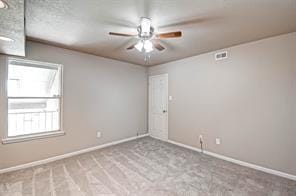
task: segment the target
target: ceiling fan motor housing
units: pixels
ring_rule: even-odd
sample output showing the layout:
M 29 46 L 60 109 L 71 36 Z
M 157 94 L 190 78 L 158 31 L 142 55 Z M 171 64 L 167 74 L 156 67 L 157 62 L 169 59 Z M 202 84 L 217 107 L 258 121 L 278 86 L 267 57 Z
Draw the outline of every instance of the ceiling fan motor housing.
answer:
M 146 39 L 144 40 L 151 39 L 153 37 L 154 29 L 153 27 L 150 27 L 150 31 L 148 32 L 143 32 L 141 26 L 138 26 L 137 29 L 138 33 L 138 37 L 141 39 Z

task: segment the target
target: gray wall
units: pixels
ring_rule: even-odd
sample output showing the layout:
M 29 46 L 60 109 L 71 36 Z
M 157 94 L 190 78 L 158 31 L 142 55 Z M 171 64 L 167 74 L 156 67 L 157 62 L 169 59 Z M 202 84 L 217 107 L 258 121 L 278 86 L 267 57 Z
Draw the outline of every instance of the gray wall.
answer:
M 296 44 L 296 33 L 294 33 L 228 48 L 229 56 L 227 60 L 215 62 L 213 52 L 153 67 L 149 68 L 149 74 L 154 75 L 162 73 L 169 73 L 169 92 L 174 98 L 169 104 L 169 139 L 199 148 L 198 135 L 203 134 L 206 150 L 270 168 L 296 175 Z M 64 128 L 67 134 L 59 137 L 5 145 L 0 144 L 0 169 L 57 155 L 136 135 L 137 130 L 144 133 L 147 129 L 147 68 L 50 46 L 32 42 L 27 42 L 27 58 L 37 60 L 64 64 Z M 0 95 L 0 129 L 2 138 L 5 132 L 3 118 L 5 100 L 2 87 Z M 5 56 L 1 55 L 0 60 L 0 81 L 3 88 L 3 67 L 5 63 Z M 96 130 L 101 130 L 104 136 L 100 139 L 96 138 Z M 222 145 L 216 145 L 215 141 L 216 136 L 222 139 Z
M 199 148 L 198 136 L 202 133 L 206 150 L 258 165 L 296 175 L 296 72 L 296 33 L 293 33 L 228 48 L 229 59 L 221 61 L 214 61 L 214 52 L 148 68 L 149 75 L 155 75 L 163 73 L 169 73 L 169 94 L 173 96 L 173 100 L 169 104 L 169 139 Z M 221 138 L 221 145 L 215 145 L 215 137 Z
M 27 59 L 38 60 L 47 62 L 60 63 L 64 65 L 64 128 L 66 135 L 64 136 L 4 145 L 0 144 L 0 169 L 5 168 L 62 154 L 108 142 L 135 136 L 138 131 L 144 133 L 147 129 L 147 68 L 142 67 L 135 65 L 67 50 L 32 42 L 27 42 Z M 2 87 L 0 99 L 0 127 L 2 139 L 5 132 L 3 118 L 5 101 Z M 0 59 L 1 86 L 3 87 L 4 74 L 3 69 L 5 65 L 5 57 L 2 55 Z M 97 140 L 96 136 L 96 130 L 102 131 L 102 138 Z

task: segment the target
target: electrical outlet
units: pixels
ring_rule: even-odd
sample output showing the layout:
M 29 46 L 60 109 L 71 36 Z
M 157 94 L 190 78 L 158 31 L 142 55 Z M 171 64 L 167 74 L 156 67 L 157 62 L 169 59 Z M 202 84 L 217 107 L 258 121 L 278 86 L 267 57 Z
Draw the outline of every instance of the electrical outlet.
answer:
M 172 101 L 173 99 L 173 97 L 171 96 L 169 96 L 169 101 Z
M 216 138 L 216 144 L 219 145 L 221 144 L 221 139 L 220 138 Z
M 97 138 L 101 138 L 102 135 L 100 131 L 98 131 L 97 134 Z

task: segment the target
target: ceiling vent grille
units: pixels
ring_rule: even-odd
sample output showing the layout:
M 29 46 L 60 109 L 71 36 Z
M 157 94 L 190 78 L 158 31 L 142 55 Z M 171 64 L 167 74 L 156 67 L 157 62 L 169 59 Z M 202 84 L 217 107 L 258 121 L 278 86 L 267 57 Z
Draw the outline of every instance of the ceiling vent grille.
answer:
M 225 59 L 229 58 L 228 57 L 227 51 L 223 51 L 223 52 L 216 53 L 215 56 L 215 60 L 217 61 Z

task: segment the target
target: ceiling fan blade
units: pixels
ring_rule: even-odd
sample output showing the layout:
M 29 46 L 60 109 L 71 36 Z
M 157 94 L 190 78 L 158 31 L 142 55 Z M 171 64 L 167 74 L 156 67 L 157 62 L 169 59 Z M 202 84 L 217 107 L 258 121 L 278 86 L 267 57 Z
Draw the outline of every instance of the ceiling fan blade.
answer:
M 133 49 L 135 47 L 136 43 L 134 44 L 133 44 L 127 48 L 125 49 L 129 50 Z
M 161 39 L 162 38 L 172 38 L 181 37 L 182 36 L 182 32 L 180 31 L 176 31 L 178 32 L 174 32 L 164 33 L 156 34 L 156 37 Z
M 157 28 L 164 28 L 171 27 L 175 27 L 175 28 L 179 26 L 194 25 L 201 24 L 207 22 L 211 22 L 215 20 L 218 20 L 219 18 L 214 16 L 212 17 L 208 17 L 196 18 L 181 20 L 173 23 L 162 25 L 161 25 Z
M 131 37 L 136 36 L 131 34 L 117 33 L 113 32 L 109 32 L 109 35 L 120 36 Z
M 161 51 L 165 49 L 161 44 L 153 42 L 153 46 L 158 50 Z

